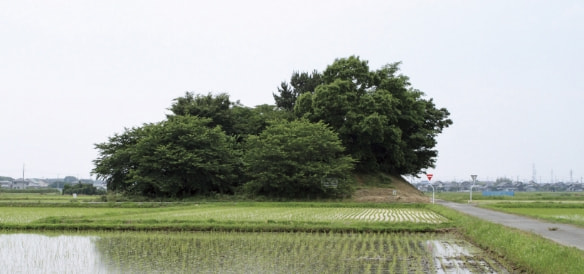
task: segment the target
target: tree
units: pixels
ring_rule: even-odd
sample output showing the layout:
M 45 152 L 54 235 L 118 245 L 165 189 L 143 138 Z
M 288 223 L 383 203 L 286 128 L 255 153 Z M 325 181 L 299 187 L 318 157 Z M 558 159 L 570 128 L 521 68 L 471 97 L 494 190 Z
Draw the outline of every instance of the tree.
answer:
M 62 194 L 74 194 L 97 195 L 101 195 L 105 194 L 105 190 L 100 190 L 91 184 L 88 184 L 81 183 L 77 184 L 68 184 L 64 185 Z
M 235 144 L 233 138 L 226 135 L 219 126 L 213 128 L 209 127 L 211 119 L 189 116 L 173 116 L 162 122 L 154 124 L 147 124 L 138 129 L 127 131 L 123 134 L 110 138 L 110 142 L 96 145 L 101 155 L 95 162 L 96 167 L 93 172 L 106 181 L 109 189 L 129 194 L 153 197 L 174 197 L 181 198 L 199 194 L 206 195 L 214 192 L 223 193 L 233 193 L 234 189 L 239 183 L 236 175 L 240 164 L 233 148 Z
M 229 99 L 229 95 L 222 93 L 215 96 L 211 94 L 203 95 L 198 95 L 188 92 L 184 96 L 174 99 L 174 102 L 170 110 L 174 113 L 166 116 L 169 118 L 175 116 L 194 116 L 211 119 L 209 127 L 219 126 L 224 130 L 227 135 L 236 137 L 236 141 L 243 142 L 248 135 L 253 134 L 258 135 L 267 125 L 268 121 L 275 119 L 289 119 L 293 118 L 292 114 L 279 110 L 275 106 L 269 105 L 260 105 L 253 108 L 244 106 L 238 101 L 233 103 Z
M 69 183 L 72 183 L 80 181 L 77 179 L 79 178 L 77 178 L 74 176 L 67 176 L 62 180 Z
M 273 94 L 274 99 L 278 108 L 291 112 L 294 110 L 294 106 L 299 95 L 309 92 L 310 93 L 314 92 L 315 88 L 322 83 L 322 75 L 318 71 L 314 70 L 311 74 L 306 73 L 294 72 L 291 77 L 290 84 L 283 81 L 278 89 L 279 95 Z
M 338 59 L 323 72 L 322 77 L 323 83 L 315 88 L 314 93 L 305 93 L 299 96 L 294 110 L 297 115 L 314 122 L 323 121 L 336 131 L 350 155 L 358 161 L 357 168 L 362 171 L 381 171 L 398 174 L 417 174 L 424 168 L 433 167 L 438 152 L 434 149 L 436 142 L 435 137 L 453 122 L 448 119 L 449 113 L 445 108 L 437 109 L 432 100 L 423 100 L 423 93 L 412 88 L 406 76 L 396 74 L 399 69 L 399 63 L 390 64 L 377 71 L 370 71 L 367 62 L 353 56 L 343 59 Z
M 232 124 L 233 124 L 232 130 L 233 134 L 239 142 L 243 142 L 248 135 L 258 135 L 268 126 L 271 121 L 278 120 L 292 120 L 295 118 L 292 113 L 280 110 L 276 106 L 264 104 L 256 106 L 253 108 L 243 106 L 236 102 L 231 109 Z
M 167 119 L 173 116 L 197 116 L 203 118 L 210 118 L 209 127 L 221 126 L 224 131 L 229 135 L 233 135 L 233 122 L 231 112 L 231 107 L 233 103 L 229 100 L 229 95 L 225 93 L 221 93 L 214 96 L 209 92 L 207 95 L 195 94 L 191 92 L 186 92 L 184 96 L 174 99 L 174 102 L 169 110 L 171 110 L 173 114 L 171 115 L 167 115 Z
M 258 136 L 250 136 L 244 157 L 245 169 L 250 179 L 244 186 L 247 193 L 258 195 L 263 195 L 275 197 L 306 198 L 322 197 L 346 194 L 350 192 L 347 180 L 353 166 L 353 160 L 348 156 L 344 156 L 344 149 L 336 133 L 323 123 L 312 123 L 303 119 L 290 122 L 286 121 L 274 122 L 269 126 Z M 339 184 L 336 189 L 323 186 L 322 181 L 328 179 L 338 180 Z
M 130 172 L 136 168 L 139 164 L 139 158 L 135 157 L 135 150 L 136 146 L 148 133 L 148 128 L 152 127 L 152 124 L 144 124 L 142 127 L 126 128 L 122 134 L 114 134 L 107 142 L 96 144 L 95 147 L 98 151 L 98 158 L 93 161 L 95 167 L 92 171 L 93 174 L 96 174 L 98 179 L 103 179 L 106 183 L 108 191 L 137 194 L 132 191 L 131 187 L 134 183 L 131 179 Z
M 51 183 L 47 186 L 50 188 L 64 188 L 65 185 L 70 185 L 73 183 L 69 183 L 64 181 L 55 181 Z

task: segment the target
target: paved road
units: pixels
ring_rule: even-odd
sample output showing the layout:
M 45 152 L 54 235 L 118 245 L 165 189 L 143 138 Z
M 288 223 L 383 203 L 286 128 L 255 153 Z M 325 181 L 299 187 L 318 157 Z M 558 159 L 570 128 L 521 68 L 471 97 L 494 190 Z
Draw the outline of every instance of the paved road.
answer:
M 584 229 L 570 225 L 546 222 L 530 218 L 491 210 L 477 207 L 471 204 L 464 204 L 437 200 L 438 203 L 453 209 L 485 220 L 526 231 L 532 232 L 559 243 L 568 246 L 572 246 L 584 250 Z M 557 228 L 557 230 L 550 230 L 550 228 Z

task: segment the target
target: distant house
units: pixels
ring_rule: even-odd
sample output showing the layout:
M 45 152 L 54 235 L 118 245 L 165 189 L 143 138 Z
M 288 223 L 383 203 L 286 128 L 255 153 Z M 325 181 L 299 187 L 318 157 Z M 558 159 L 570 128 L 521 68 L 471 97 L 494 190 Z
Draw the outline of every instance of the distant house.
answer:
M 584 189 L 582 185 L 583 184 L 572 184 L 568 186 L 567 191 L 576 192 L 580 192 L 584 191 Z
M 12 188 L 12 181 L 0 181 L 0 188 Z
M 29 179 L 29 185 L 26 187 L 31 188 L 46 188 L 48 187 L 48 183 L 44 180 L 38 179 Z
M 12 184 L 12 189 L 26 189 L 28 187 L 30 182 L 28 180 L 18 179 L 20 180 L 15 180 Z

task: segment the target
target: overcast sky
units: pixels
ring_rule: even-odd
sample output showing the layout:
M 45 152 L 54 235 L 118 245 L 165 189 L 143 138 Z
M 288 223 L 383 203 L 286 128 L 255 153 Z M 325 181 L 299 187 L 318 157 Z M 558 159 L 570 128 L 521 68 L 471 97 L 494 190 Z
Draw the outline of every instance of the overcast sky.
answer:
M 163 120 L 173 100 L 188 91 L 199 93 L 228 93 L 233 101 L 240 100 L 244 105 L 275 104 L 272 95 L 282 81 L 288 81 L 293 71 L 322 71 L 337 58 L 355 55 L 369 61 L 370 69 L 378 69 L 384 64 L 402 61 L 401 72 L 410 77 L 412 85 L 450 111 L 454 124 L 438 137 L 438 156 L 433 180 L 470 180 L 470 174 L 477 174 L 480 181 L 504 176 L 514 179 L 531 180 L 535 166 L 537 181 L 560 181 L 581 180 L 584 174 L 584 2 L 580 0 L 493 0 L 343 1 L 335 0 L 255 1 L 176 1 L 120 0 L 82 1 L 0 0 L 0 175 L 21 178 L 24 164 L 26 177 L 49 178 L 71 176 L 88 178 L 97 154 L 94 145 L 127 128 Z

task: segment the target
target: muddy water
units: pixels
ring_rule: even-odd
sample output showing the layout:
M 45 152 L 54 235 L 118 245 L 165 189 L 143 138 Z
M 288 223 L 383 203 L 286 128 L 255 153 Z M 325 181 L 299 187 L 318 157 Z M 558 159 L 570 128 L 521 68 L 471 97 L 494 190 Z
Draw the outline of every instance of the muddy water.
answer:
M 461 240 L 451 240 L 447 241 L 443 240 L 431 240 L 426 242 L 427 249 L 431 252 L 434 259 L 435 267 L 435 273 L 443 274 L 444 273 L 455 273 L 459 274 L 472 273 L 509 273 L 500 263 L 487 257 L 483 251 Z

